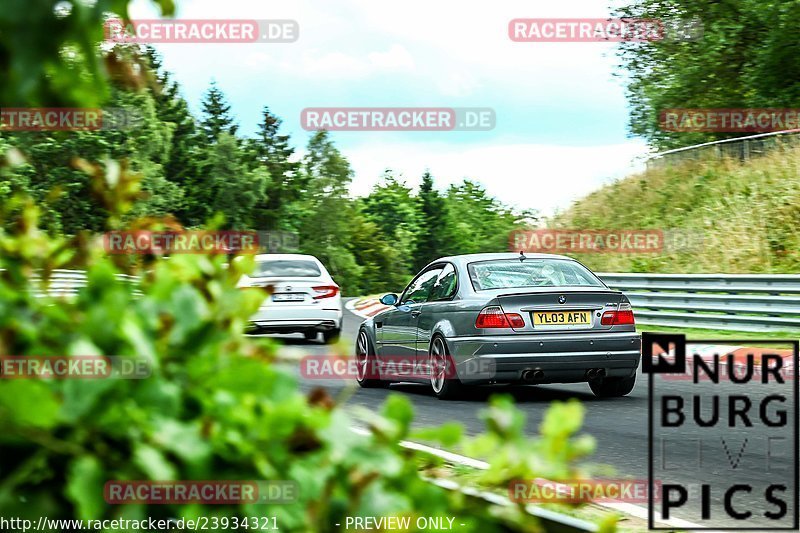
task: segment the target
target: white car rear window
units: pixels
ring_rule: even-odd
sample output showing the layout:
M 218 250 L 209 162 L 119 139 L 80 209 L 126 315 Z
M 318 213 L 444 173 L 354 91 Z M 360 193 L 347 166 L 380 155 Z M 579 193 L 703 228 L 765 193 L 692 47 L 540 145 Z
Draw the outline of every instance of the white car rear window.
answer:
M 308 260 L 276 260 L 258 261 L 252 277 L 317 277 L 321 276 L 321 270 L 316 262 Z

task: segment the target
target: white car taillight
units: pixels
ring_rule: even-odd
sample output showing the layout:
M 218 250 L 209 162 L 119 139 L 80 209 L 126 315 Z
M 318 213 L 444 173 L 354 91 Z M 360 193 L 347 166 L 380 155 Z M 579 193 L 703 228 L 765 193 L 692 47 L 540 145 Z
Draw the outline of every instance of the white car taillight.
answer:
M 316 294 L 312 298 L 316 300 L 333 297 L 339 293 L 340 288 L 336 285 L 327 285 L 323 286 L 316 286 L 312 288 Z

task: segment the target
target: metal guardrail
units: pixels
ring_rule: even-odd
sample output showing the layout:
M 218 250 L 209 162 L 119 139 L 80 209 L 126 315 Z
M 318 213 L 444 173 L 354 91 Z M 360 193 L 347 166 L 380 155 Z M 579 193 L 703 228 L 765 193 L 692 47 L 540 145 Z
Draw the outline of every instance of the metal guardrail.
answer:
M 85 272 L 77 270 L 55 269 L 51 274 L 47 287 L 42 287 L 42 281 L 39 275 L 34 275 L 31 279 L 34 293 L 37 297 L 52 296 L 72 296 L 76 295 L 79 289 L 87 285 L 87 277 Z M 116 278 L 121 281 L 125 281 L 134 283 L 138 281 L 139 277 L 123 274 L 116 274 Z
M 638 323 L 674 327 L 688 327 L 742 331 L 800 331 L 800 275 L 643 274 L 598 273 L 602 280 L 612 288 L 622 290 L 629 298 L 634 308 Z
M 600 278 L 611 287 L 622 291 L 628 296 L 634 308 L 638 323 L 674 327 L 688 327 L 742 331 L 797 331 L 800 335 L 800 275 L 657 274 L 599 273 Z M 68 296 L 76 294 L 79 288 L 86 285 L 86 274 L 82 271 L 54 270 L 48 286 L 34 289 L 38 296 Z M 117 279 L 136 283 L 137 276 L 118 274 Z
M 744 161 L 780 148 L 800 145 L 800 130 L 786 130 L 728 139 L 694 145 L 666 151 L 655 154 L 646 159 L 646 168 L 654 168 L 690 160 L 710 160 L 726 158 L 732 158 Z

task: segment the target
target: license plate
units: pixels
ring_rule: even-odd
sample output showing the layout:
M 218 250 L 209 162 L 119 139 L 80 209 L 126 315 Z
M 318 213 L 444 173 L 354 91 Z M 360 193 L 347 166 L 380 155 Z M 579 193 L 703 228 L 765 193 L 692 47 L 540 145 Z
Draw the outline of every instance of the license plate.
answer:
M 273 300 L 277 302 L 294 301 L 304 301 L 304 295 L 300 294 L 294 294 L 286 293 L 284 294 L 273 294 Z
M 591 325 L 591 311 L 535 311 L 532 313 L 533 319 L 533 325 Z

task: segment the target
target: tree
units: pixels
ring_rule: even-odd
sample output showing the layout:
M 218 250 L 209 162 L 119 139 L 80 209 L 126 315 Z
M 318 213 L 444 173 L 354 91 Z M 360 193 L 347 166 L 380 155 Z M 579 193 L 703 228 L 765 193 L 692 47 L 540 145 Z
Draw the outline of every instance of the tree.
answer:
M 291 229 L 291 222 L 288 216 L 287 207 L 301 197 L 305 184 L 303 178 L 304 174 L 299 172 L 300 162 L 291 160 L 295 150 L 289 145 L 289 136 L 278 133 L 282 121 L 265 107 L 263 111 L 263 118 L 256 138 L 249 141 L 248 146 L 255 164 L 266 169 L 271 177 L 266 193 L 266 200 L 256 205 L 253 216 L 255 226 L 260 229 L 272 230 L 277 229 Z
M 419 270 L 432 260 L 445 255 L 449 255 L 452 244 L 452 237 L 449 224 L 448 209 L 446 201 L 434 187 L 434 180 L 430 173 L 426 171 L 422 178 L 418 196 L 421 215 L 421 229 L 418 239 L 415 256 L 415 270 Z
M 374 185 L 369 195 L 362 200 L 364 213 L 380 227 L 383 233 L 390 235 L 395 234 L 399 228 L 406 228 L 416 234 L 419 228 L 420 216 L 417 203 L 414 199 L 412 189 L 392 174 L 391 170 L 386 170 L 378 183 Z
M 623 43 L 620 52 L 631 110 L 629 125 L 632 133 L 644 136 L 655 148 L 666 149 L 737 136 L 733 133 L 673 132 L 663 130 L 659 123 L 660 113 L 666 109 L 687 108 L 794 107 L 800 96 L 800 78 L 795 75 L 800 69 L 800 45 L 796 38 L 800 28 L 800 1 L 766 3 L 749 0 L 733 2 L 718 2 L 710 0 L 629 0 L 627 5 L 618 10 L 617 16 L 662 20 L 667 28 L 697 25 L 702 29 L 702 36 L 687 39 L 668 31 L 664 40 L 645 43 Z
M 364 214 L 380 228 L 381 232 L 394 248 L 403 251 L 397 259 L 395 267 L 406 274 L 404 278 L 411 274 L 414 264 L 414 257 L 418 236 L 421 230 L 428 230 L 420 227 L 420 216 L 419 205 L 413 196 L 412 191 L 404 182 L 397 179 L 388 169 L 380 181 L 375 185 L 368 196 L 362 199 L 361 203 Z
M 352 179 L 352 171 L 348 161 L 333 144 L 326 131 L 317 131 L 309 140 L 302 167 L 308 187 L 303 196 L 296 204 L 294 211 L 299 218 L 300 238 L 300 248 L 304 251 L 315 254 L 329 269 L 345 290 L 352 294 L 357 292 L 361 269 L 347 245 L 351 235 L 351 221 L 354 214 L 354 206 L 348 195 L 348 188 Z
M 147 47 L 146 52 L 151 68 L 157 83 L 153 92 L 158 119 L 169 125 L 172 134 L 168 154 L 163 164 L 164 179 L 184 189 L 190 189 L 201 180 L 199 163 L 204 156 L 202 152 L 203 143 L 194 118 L 189 111 L 188 103 L 181 95 L 178 83 L 172 80 L 169 72 L 162 71 L 160 59 L 154 49 Z M 182 204 L 172 206 L 174 212 L 184 223 L 192 217 L 192 212 L 196 210 L 192 197 L 187 197 Z
M 220 134 L 225 133 L 235 136 L 238 129 L 238 125 L 234 121 L 230 113 L 231 109 L 224 96 L 221 90 L 217 88 L 216 83 L 212 82 L 211 86 L 206 94 L 202 103 L 202 108 L 204 116 L 201 125 L 207 141 L 212 144 L 216 142 Z
M 269 176 L 265 169 L 248 170 L 243 163 L 236 138 L 226 133 L 220 133 L 216 144 L 210 147 L 207 158 L 202 165 L 203 173 L 207 178 L 207 188 L 203 191 L 195 191 L 199 194 L 203 193 L 209 209 L 205 214 L 209 217 L 217 213 L 224 213 L 227 227 L 240 230 L 250 228 L 252 223 L 252 211 L 256 203 L 264 200 Z
M 488 195 L 482 185 L 465 179 L 460 185 L 452 185 L 448 190 L 446 197 L 449 226 L 453 232 L 453 246 L 458 254 L 508 251 L 509 236 L 512 230 L 516 229 L 518 217 L 513 211 Z
M 384 292 L 400 292 L 411 279 L 412 273 L 408 268 L 407 254 L 392 237 L 385 234 L 376 223 L 363 214 L 360 209 L 357 209 L 351 220 L 350 235 L 347 245 L 361 269 L 358 286 L 361 294 L 372 294 Z
M 94 204 L 88 176 L 74 166 L 76 154 L 86 161 L 105 162 L 111 160 L 123 160 L 128 169 L 142 174 L 142 188 L 145 194 L 137 203 L 133 216 L 149 215 L 160 216 L 173 212 L 173 208 L 182 204 L 183 192 L 180 187 L 165 180 L 162 166 L 167 156 L 171 138 L 169 126 L 158 119 L 154 99 L 149 91 L 134 92 L 113 87 L 106 107 L 120 110 L 138 118 L 136 126 L 122 129 L 107 129 L 91 131 L 49 131 L 15 132 L 6 135 L 10 144 L 17 147 L 26 157 L 26 163 L 14 169 L 13 174 L 20 177 L 15 181 L 26 184 L 24 190 L 17 189 L 13 192 L 27 192 L 42 205 L 47 226 L 52 231 L 75 235 L 80 229 L 99 230 L 106 214 Z

